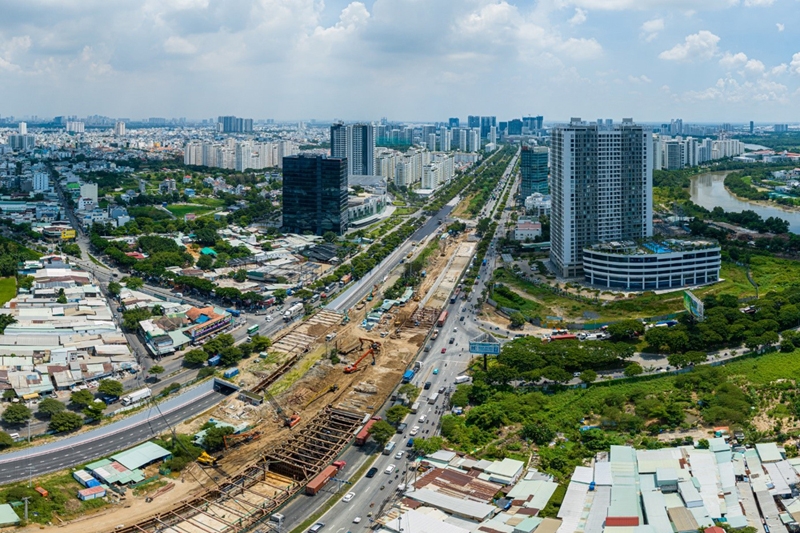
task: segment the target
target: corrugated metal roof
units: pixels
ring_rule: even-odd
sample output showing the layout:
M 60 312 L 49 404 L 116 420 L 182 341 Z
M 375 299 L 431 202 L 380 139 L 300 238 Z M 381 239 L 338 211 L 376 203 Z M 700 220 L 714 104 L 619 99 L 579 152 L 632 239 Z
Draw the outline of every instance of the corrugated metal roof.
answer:
M 603 533 L 608 509 L 611 499 L 611 488 L 607 486 L 599 486 L 595 490 L 591 507 L 583 529 L 585 533 Z
M 110 457 L 130 470 L 134 470 L 142 467 L 155 461 L 161 460 L 171 456 L 171 452 L 152 442 L 147 442 L 125 451 Z
M 597 486 L 602 486 L 600 485 L 611 486 L 613 477 L 612 479 L 611 463 L 607 462 L 596 462 L 595 465 L 594 480 Z
M 575 468 L 575 469 L 571 478 L 571 482 L 575 482 L 589 484 L 594 480 L 594 472 L 592 468 L 588 467 L 579 466 Z
M 675 528 L 676 533 L 693 533 L 698 529 L 698 525 L 692 513 L 686 507 L 674 507 L 667 510 L 668 515 Z
M 782 460 L 783 458 L 775 442 L 769 443 L 759 443 L 755 445 L 756 450 L 762 463 L 775 462 Z
M 642 492 L 643 505 L 648 524 L 652 526 L 656 533 L 673 533 L 667 513 L 665 500 L 663 494 L 658 491 L 651 491 L 649 492 Z

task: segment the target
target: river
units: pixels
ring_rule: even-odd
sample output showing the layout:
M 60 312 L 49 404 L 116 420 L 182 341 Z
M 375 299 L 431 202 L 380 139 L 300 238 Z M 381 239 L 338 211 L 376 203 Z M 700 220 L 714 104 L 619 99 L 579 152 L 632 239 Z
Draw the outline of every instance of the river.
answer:
M 729 171 L 700 174 L 691 178 L 690 195 L 692 202 L 710 210 L 718 206 L 729 212 L 740 212 L 746 210 L 750 210 L 755 212 L 765 219 L 772 216 L 781 218 L 789 222 L 791 232 L 800 234 L 800 211 L 789 211 L 774 207 L 762 205 L 741 200 L 733 196 L 724 186 L 724 179 Z

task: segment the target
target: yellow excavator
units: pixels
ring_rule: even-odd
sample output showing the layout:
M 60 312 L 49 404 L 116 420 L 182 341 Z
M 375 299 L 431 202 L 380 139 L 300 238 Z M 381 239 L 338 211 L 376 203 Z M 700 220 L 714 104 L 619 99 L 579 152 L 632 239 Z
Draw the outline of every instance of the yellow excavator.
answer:
M 215 458 L 207 453 L 208 452 L 203 451 L 199 457 L 197 458 L 197 462 L 203 466 L 216 466 L 220 457 Z

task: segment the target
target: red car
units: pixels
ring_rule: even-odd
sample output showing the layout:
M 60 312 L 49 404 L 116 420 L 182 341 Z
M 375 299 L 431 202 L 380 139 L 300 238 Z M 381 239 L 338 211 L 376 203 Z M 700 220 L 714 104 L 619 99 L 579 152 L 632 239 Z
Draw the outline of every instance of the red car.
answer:
M 446 353 L 446 348 L 442 348 L 441 352 L 442 354 Z

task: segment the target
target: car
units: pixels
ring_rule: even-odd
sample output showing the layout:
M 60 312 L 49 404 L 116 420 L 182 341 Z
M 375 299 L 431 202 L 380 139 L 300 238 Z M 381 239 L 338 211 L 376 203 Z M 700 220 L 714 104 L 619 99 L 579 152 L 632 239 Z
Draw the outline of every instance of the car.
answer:
M 418 420 L 419 423 L 422 424 L 426 422 L 427 420 L 427 415 L 422 415 Z
M 407 426 L 407 424 L 405 423 L 399 423 L 396 430 L 397 433 L 402 433 L 406 430 Z
M 433 373 L 432 371 L 433 375 L 438 375 L 439 371 L 439 369 L 438 368 L 434 368 Z
M 454 326 L 453 331 L 456 332 L 458 331 L 457 327 L 455 327 Z
M 443 386 L 439 388 L 438 391 L 439 394 L 443 394 L 445 392 L 446 388 L 447 387 Z
M 454 344 L 455 340 L 455 338 L 453 337 L 449 339 L 449 344 Z
M 355 493 L 353 492 L 348 492 L 342 499 L 343 502 L 349 502 L 355 497 Z
M 309 528 L 308 532 L 311 533 L 317 533 L 323 529 L 325 525 L 325 524 L 321 522 L 317 522 Z
M 404 452 L 403 451 L 399 451 L 395 454 L 394 458 L 398 460 L 403 458 L 404 454 Z
M 425 383 L 423 388 L 425 389 L 423 390 L 429 390 L 433 384 L 429 381 Z
M 407 447 L 413 447 L 414 443 L 414 439 L 412 438 L 410 439 L 409 439 L 407 443 Z
M 415 436 L 419 431 L 420 427 L 416 425 L 414 426 L 413 426 L 409 433 L 411 436 Z
M 373 478 L 376 474 L 378 470 L 376 467 L 371 467 L 366 474 L 366 477 L 369 478 Z
M 441 349 L 441 353 L 443 354 L 446 353 L 446 347 L 445 347 Z
M 356 524 L 360 523 L 361 519 L 361 517 L 360 516 L 356 516 L 353 520 L 353 523 L 357 523 Z
M 396 465 L 394 464 L 389 464 L 384 471 L 384 473 L 388 475 L 389 474 L 393 473 L 396 468 Z

